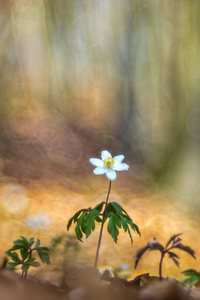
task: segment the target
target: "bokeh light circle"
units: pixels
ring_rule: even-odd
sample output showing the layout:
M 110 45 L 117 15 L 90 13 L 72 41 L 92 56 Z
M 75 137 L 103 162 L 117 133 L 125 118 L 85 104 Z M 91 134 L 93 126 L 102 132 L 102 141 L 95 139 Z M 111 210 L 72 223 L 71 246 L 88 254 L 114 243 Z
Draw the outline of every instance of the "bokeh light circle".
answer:
M 3 206 L 8 212 L 13 213 L 18 213 L 25 209 L 27 207 L 28 203 L 28 197 L 26 189 L 22 186 L 17 184 L 8 184 L 3 188 L 1 196 L 1 201 L 3 205 Z

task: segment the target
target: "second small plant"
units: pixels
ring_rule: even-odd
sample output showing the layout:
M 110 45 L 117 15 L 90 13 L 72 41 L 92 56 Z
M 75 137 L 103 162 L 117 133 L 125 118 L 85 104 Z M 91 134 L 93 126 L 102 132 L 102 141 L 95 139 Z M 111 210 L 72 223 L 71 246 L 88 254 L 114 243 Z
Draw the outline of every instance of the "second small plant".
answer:
M 10 269 L 14 269 L 19 266 L 21 267 L 21 272 L 22 270 L 21 276 L 22 278 L 26 278 L 30 267 L 38 267 L 40 266 L 40 262 L 36 259 L 35 254 L 39 257 L 42 262 L 46 264 L 50 264 L 49 249 L 48 247 L 41 246 L 40 244 L 40 240 L 38 239 L 36 240 L 33 238 L 28 239 L 28 238 L 21 236 L 21 237 L 13 242 L 13 244 L 12 248 L 11 248 L 5 252 L 6 254 L 10 259 L 7 264 L 7 268 Z
M 194 259 L 195 257 L 196 259 L 194 250 L 188 246 L 185 246 L 182 242 L 181 234 L 174 234 L 168 241 L 165 246 L 164 246 L 158 242 L 155 238 L 151 241 L 144 247 L 140 248 L 136 253 L 135 258 L 135 267 L 136 269 L 140 260 L 147 251 L 153 251 L 157 250 L 159 251 L 161 255 L 159 265 L 159 276 L 161 280 L 163 277 L 163 261 L 166 255 L 174 262 L 177 267 L 179 267 L 179 256 L 173 251 L 176 250 L 181 250 L 187 253 L 193 257 Z

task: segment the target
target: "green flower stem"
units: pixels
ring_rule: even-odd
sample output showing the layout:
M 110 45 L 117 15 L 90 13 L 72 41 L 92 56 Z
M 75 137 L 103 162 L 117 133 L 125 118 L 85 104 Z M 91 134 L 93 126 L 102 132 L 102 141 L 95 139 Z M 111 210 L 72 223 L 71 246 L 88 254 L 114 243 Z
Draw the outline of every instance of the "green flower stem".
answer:
M 97 248 L 95 259 L 95 263 L 94 265 L 96 269 L 98 262 L 99 254 L 101 243 L 103 231 L 104 223 L 104 218 L 106 211 L 109 199 L 109 196 L 110 194 L 112 181 L 110 179 L 108 191 L 105 203 L 105 207 L 102 215 L 102 220 L 99 236 Z
M 29 256 L 28 257 L 28 261 L 32 256 L 32 252 L 36 249 L 34 248 L 32 249 L 30 249 Z M 28 270 L 28 268 L 24 273 L 24 278 L 26 279 L 27 278 Z
M 27 278 L 28 270 L 24 271 L 22 271 L 22 276 L 21 277 L 25 279 Z M 37 248 L 32 248 L 34 249 L 30 249 L 28 257 L 28 261 L 32 256 L 32 252 Z

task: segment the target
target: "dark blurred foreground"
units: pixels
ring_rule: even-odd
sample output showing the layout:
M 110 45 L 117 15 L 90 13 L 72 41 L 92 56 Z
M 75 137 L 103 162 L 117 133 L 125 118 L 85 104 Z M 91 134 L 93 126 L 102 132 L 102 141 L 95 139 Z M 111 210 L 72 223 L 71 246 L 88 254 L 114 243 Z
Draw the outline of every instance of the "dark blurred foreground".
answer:
M 109 271 L 104 273 L 101 279 L 96 269 L 89 267 L 68 266 L 65 270 L 49 270 L 46 274 L 39 272 L 42 279 L 30 276 L 28 280 L 22 280 L 17 273 L 6 270 L 1 270 L 0 275 L 0 300 L 30 300 L 34 299 L 41 300 L 80 300 L 93 300 L 108 299 L 123 300 L 121 299 L 134 300 L 195 300 L 200 299 L 200 288 L 196 287 L 191 288 L 187 288 L 176 280 L 168 279 L 161 281 L 156 277 L 150 277 L 149 274 L 144 274 L 137 277 L 130 281 L 110 276 Z

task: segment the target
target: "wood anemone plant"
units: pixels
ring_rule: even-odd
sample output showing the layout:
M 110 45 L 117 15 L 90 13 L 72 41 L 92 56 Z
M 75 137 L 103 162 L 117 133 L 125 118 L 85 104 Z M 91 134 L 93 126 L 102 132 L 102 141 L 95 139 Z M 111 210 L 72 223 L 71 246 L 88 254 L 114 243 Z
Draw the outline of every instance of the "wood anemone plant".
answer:
M 136 253 L 135 258 L 135 268 L 137 268 L 139 262 L 143 255 L 148 251 L 153 251 L 155 250 L 160 251 L 161 256 L 159 264 L 159 276 L 161 280 L 163 277 L 163 271 L 162 273 L 163 265 L 163 261 L 165 256 L 168 255 L 169 258 L 174 262 L 177 267 L 179 267 L 179 257 L 175 252 L 174 254 L 174 250 L 180 250 L 184 251 L 196 259 L 194 250 L 192 249 L 188 246 L 186 246 L 181 243 L 182 239 L 180 238 L 181 234 L 181 233 L 172 236 L 168 241 L 165 246 L 164 246 L 158 242 L 155 237 L 152 241 L 151 241 L 144 247 L 139 249 Z
M 116 244 L 118 240 L 119 229 L 121 229 L 128 234 L 132 243 L 133 240 L 131 231 L 136 231 L 140 236 L 140 232 L 138 226 L 134 224 L 132 219 L 120 204 L 116 202 L 109 202 L 110 193 L 111 191 L 112 181 L 116 180 L 117 176 L 117 172 L 126 171 L 129 169 L 129 165 L 123 162 L 125 156 L 121 154 L 113 157 L 109 151 L 103 150 L 100 158 L 90 158 L 89 161 L 96 168 L 92 171 L 96 175 L 105 175 L 109 182 L 108 190 L 106 200 L 98 204 L 93 208 L 90 207 L 82 209 L 75 213 L 69 220 L 67 224 L 67 230 L 69 230 L 73 222 L 75 225 L 75 233 L 78 240 L 82 241 L 84 234 L 87 239 L 95 229 L 96 223 L 101 223 L 100 229 L 96 252 L 94 266 L 96 268 L 98 264 L 99 256 L 103 233 L 105 223 L 107 223 L 107 230 L 113 239 Z

